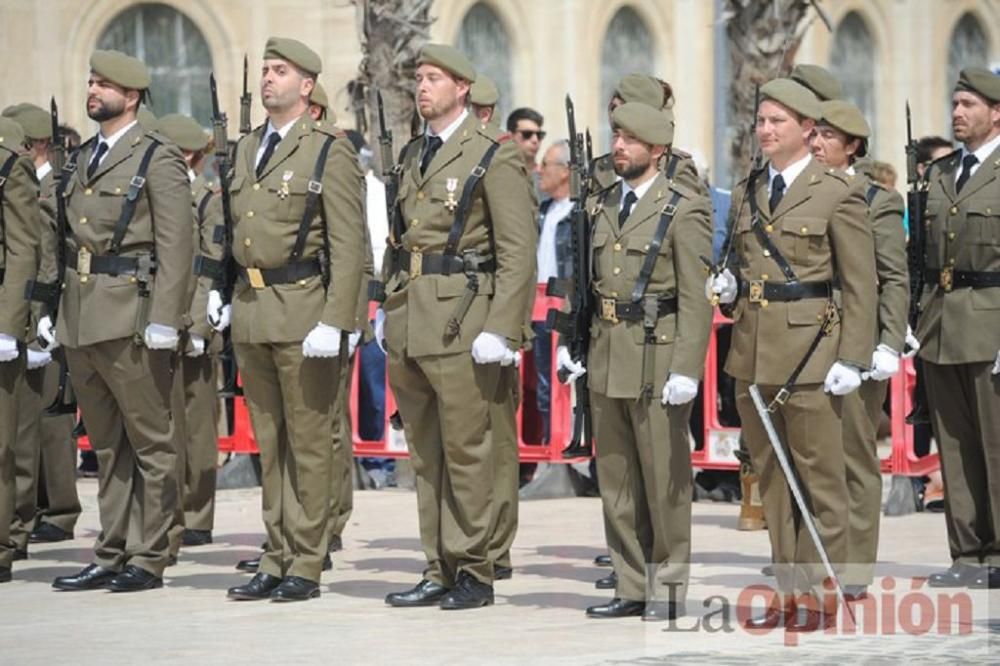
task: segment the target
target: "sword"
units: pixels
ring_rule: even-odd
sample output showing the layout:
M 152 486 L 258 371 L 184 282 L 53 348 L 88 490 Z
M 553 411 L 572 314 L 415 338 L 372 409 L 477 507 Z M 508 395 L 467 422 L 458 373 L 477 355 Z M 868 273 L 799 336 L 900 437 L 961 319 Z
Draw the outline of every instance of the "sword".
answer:
M 795 473 L 781 443 L 772 421 L 767 407 L 756 384 L 749 386 L 749 392 L 757 412 L 764 426 L 771 444 L 803 520 L 818 552 L 828 576 L 835 583 L 838 600 L 851 617 L 852 622 L 856 623 L 855 617 L 845 598 L 842 586 L 837 575 L 834 570 L 816 527 L 815 521 L 807 506 Z

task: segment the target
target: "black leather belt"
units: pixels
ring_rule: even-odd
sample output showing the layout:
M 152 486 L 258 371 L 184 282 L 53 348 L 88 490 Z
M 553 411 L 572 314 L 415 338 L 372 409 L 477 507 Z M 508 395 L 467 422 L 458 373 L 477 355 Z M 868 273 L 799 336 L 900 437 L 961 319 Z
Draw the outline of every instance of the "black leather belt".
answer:
M 78 254 L 68 254 L 67 259 L 67 266 L 76 271 L 86 274 L 130 275 L 138 272 L 139 261 L 138 257 L 110 255 L 88 255 L 89 266 L 86 271 L 79 268 Z
M 1000 272 L 992 271 L 988 272 L 966 271 L 960 271 L 949 268 L 943 269 L 927 269 L 924 280 L 929 284 L 938 284 L 944 292 L 948 292 L 955 288 L 969 288 L 976 289 L 996 287 L 1000 287 Z
M 491 257 L 484 257 L 473 252 L 468 252 L 460 256 L 455 256 L 440 254 L 425 254 L 400 248 L 397 252 L 397 265 L 400 269 L 407 270 L 411 279 L 418 277 L 423 274 L 462 274 L 467 272 L 488 273 L 496 272 L 496 261 Z
M 5 275 L 5 270 L 4 268 L 0 268 L 0 285 L 2 285 L 4 281 Z
M 601 319 L 615 323 L 622 321 L 643 321 L 645 314 L 643 302 L 635 303 L 628 301 L 618 301 L 614 299 L 597 296 L 599 310 L 598 315 Z M 657 304 L 657 316 L 660 318 L 677 312 L 678 306 L 678 301 L 676 297 L 660 299 Z
M 240 278 L 246 281 L 255 289 L 262 289 L 269 286 L 294 283 L 304 279 L 322 274 L 322 269 L 319 260 L 315 258 L 296 262 L 291 262 L 279 267 L 267 269 L 239 267 L 238 272 Z
M 832 292 L 833 286 L 831 282 L 771 282 L 760 280 L 753 280 L 749 281 L 741 281 L 739 291 L 741 297 L 747 297 L 750 303 L 756 303 L 767 301 L 784 302 L 815 298 L 827 298 Z
M 217 281 L 221 280 L 223 276 L 223 266 L 221 261 L 212 258 L 204 255 L 199 255 L 195 257 L 193 267 L 193 274 L 197 276 L 207 277 Z

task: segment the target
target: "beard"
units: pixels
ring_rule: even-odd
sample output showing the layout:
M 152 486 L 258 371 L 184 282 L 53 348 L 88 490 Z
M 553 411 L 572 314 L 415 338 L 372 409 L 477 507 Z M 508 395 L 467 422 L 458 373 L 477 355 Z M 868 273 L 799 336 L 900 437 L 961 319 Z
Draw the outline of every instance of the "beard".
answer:
M 99 105 L 92 111 L 88 109 L 88 117 L 97 122 L 103 122 L 120 116 L 125 111 L 125 104 L 123 100 L 118 104 L 101 100 L 97 100 Z
M 641 176 L 646 172 L 650 165 L 651 161 L 647 156 L 645 159 L 634 159 L 630 161 L 625 165 L 620 167 L 616 164 L 614 167 L 615 174 L 627 181 L 635 179 Z

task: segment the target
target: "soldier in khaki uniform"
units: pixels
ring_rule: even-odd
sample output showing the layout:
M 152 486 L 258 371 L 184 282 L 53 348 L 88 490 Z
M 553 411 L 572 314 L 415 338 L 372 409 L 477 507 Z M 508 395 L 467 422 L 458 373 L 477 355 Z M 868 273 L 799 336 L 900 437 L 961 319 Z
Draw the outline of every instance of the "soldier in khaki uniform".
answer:
M 390 381 L 398 403 L 417 480 L 421 538 L 428 564 L 423 579 L 412 590 L 388 595 L 385 602 L 395 606 L 438 605 L 445 609 L 473 608 L 493 603 L 493 564 L 489 555 L 495 449 L 486 432 L 490 419 L 490 402 L 496 399 L 502 362 L 521 345 L 524 313 L 534 288 L 535 251 L 534 200 L 526 167 L 514 142 L 498 143 L 499 134 L 466 110 L 469 87 L 477 74 L 465 55 L 448 46 L 429 44 L 420 53 L 416 78 L 417 108 L 429 125 L 426 133 L 409 144 L 403 154 L 398 213 L 390 228 L 390 246 L 383 266 L 386 279 L 383 323 Z
M 673 135 L 673 113 L 640 103 L 624 103 L 612 112 L 612 159 L 620 181 L 588 202 L 588 209 L 596 211 L 593 223 L 593 284 L 595 307 L 587 369 L 569 357 L 567 348 L 559 347 L 557 365 L 567 370 L 571 380 L 588 370 L 594 420 L 598 473 L 607 529 L 606 533 L 617 578 L 616 596 L 610 603 L 587 608 L 588 617 L 609 618 L 640 615 L 646 620 L 671 620 L 683 614 L 687 591 L 690 544 L 692 481 L 688 441 L 690 412 L 703 368 L 713 311 L 703 296 L 704 268 L 699 258 L 711 252 L 710 200 L 695 191 L 663 176 L 658 163 L 669 156 Z
M 963 148 L 933 163 L 928 170 L 924 288 L 916 334 L 920 342 L 933 430 L 940 451 L 945 490 L 945 508 L 952 568 L 928 577 L 932 587 L 967 586 L 992 589 L 1000 587 L 1000 362 L 1000 77 L 983 68 L 963 69 L 952 96 L 952 127 Z
M 136 109 L 150 83 L 144 63 L 116 51 L 96 51 L 91 57 L 87 107 L 89 116 L 100 124 L 100 132 L 71 156 L 63 192 L 69 225 L 65 240 L 65 268 L 57 323 L 47 315 L 39 323 L 37 335 L 51 347 L 59 343 L 65 348 L 75 392 L 88 421 L 88 431 L 99 460 L 100 485 L 98 498 L 102 529 L 95 547 L 95 562 L 74 575 L 56 578 L 52 586 L 63 591 L 107 588 L 121 593 L 162 587 L 162 572 L 168 560 L 168 533 L 177 501 L 175 467 L 174 423 L 169 406 L 173 352 L 184 324 L 184 303 L 192 254 L 188 192 L 181 154 L 161 136 L 145 132 L 136 122 Z
M 830 71 L 820 66 L 811 64 L 798 64 L 793 69 L 789 78 L 812 91 L 819 101 L 824 102 L 834 100 L 839 100 L 843 98 L 843 89 L 841 84 Z
M 319 55 L 297 40 L 272 37 L 264 48 L 260 95 L 269 120 L 238 143 L 230 189 L 234 227 L 233 256 L 239 268 L 232 302 L 232 338 L 242 374 L 245 395 L 261 452 L 263 515 L 268 543 L 257 573 L 249 583 L 229 589 L 230 599 L 298 601 L 320 596 L 318 584 L 326 549 L 326 527 L 329 508 L 333 408 L 349 334 L 362 328 L 356 310 L 364 263 L 364 182 L 353 146 L 333 125 L 308 117 L 309 98 L 322 67 Z M 218 329 L 226 322 L 218 293 L 208 295 L 209 319 Z
M 890 378 L 897 374 L 907 326 L 909 291 L 905 232 L 903 224 L 904 204 L 901 195 L 877 183 L 869 170 L 872 161 L 865 159 L 870 129 L 859 109 L 848 101 L 833 100 L 821 103 L 822 118 L 810 145 L 814 158 L 821 163 L 863 179 L 868 203 L 868 216 L 874 239 L 878 290 L 877 346 L 871 360 L 872 371 L 863 374 L 864 381 L 859 389 L 843 398 L 843 443 L 850 503 L 847 530 L 847 558 L 843 582 L 847 596 L 855 599 L 862 598 L 873 580 L 874 566 L 877 557 L 882 488 L 882 478 L 877 449 L 877 432 Z
M 10 532 L 15 506 L 15 469 L 14 448 L 17 429 L 17 394 L 24 379 L 26 356 L 23 352 L 29 329 L 29 306 L 23 295 L 26 283 L 34 278 L 37 266 L 38 246 L 41 225 L 38 201 L 38 188 L 31 159 L 18 154 L 25 135 L 20 126 L 10 118 L 0 118 L 0 174 L 5 177 L 0 195 L 0 259 L 4 263 L 0 267 L 0 583 L 10 581 L 15 548 Z
M 221 201 L 217 185 L 198 172 L 209 143 L 209 136 L 194 119 L 180 114 L 169 114 L 156 121 L 155 129 L 179 147 L 187 164 L 192 198 L 192 234 L 196 254 L 194 276 L 191 281 L 189 315 L 191 322 L 183 341 L 183 353 L 179 360 L 180 378 L 179 387 L 183 394 L 184 428 L 179 446 L 183 448 L 183 464 L 180 468 L 183 518 L 180 546 L 196 546 L 211 543 L 214 518 L 218 438 L 217 428 L 219 405 L 217 394 L 218 366 L 217 354 L 222 350 L 223 339 L 208 323 L 206 316 L 208 294 L 221 280 L 222 243 L 217 230 L 223 224 Z
M 747 446 L 757 469 L 779 591 L 764 617 L 748 620 L 748 627 L 785 625 L 791 630 L 816 630 L 836 622 L 836 596 L 823 594 L 824 568 L 803 522 L 798 520 L 786 482 L 760 418 L 747 391 L 755 383 L 770 406 L 775 429 L 803 481 L 803 492 L 812 509 L 820 536 L 833 564 L 842 566 L 847 556 L 847 490 L 841 432 L 842 397 L 859 387 L 871 361 L 877 304 L 874 242 L 867 215 L 863 181 L 826 167 L 811 158 L 807 142 L 821 113 L 819 102 L 808 89 L 789 79 L 777 79 L 763 85 L 756 127 L 758 141 L 768 162 L 735 189 L 730 225 L 734 225 L 735 276 L 728 269 L 708 281 L 707 294 L 717 294 L 734 320 L 732 343 L 725 370 L 737 380 L 737 402 Z M 796 601 L 807 610 L 801 623 L 794 615 Z M 811 593 L 822 599 L 822 609 L 813 598 L 791 596 Z M 841 293 L 833 293 L 838 280 Z

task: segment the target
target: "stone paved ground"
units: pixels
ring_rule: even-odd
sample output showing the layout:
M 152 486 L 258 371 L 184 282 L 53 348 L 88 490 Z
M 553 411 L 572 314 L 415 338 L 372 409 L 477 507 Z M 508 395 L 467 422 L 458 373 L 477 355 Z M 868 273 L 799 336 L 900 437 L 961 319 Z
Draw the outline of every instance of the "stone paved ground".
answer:
M 383 595 L 418 581 L 423 561 L 417 537 L 415 495 L 405 491 L 359 492 L 345 540 L 346 550 L 334 556 L 334 571 L 324 574 L 321 599 L 301 604 L 235 603 L 224 600 L 225 589 L 247 578 L 233 569 L 236 560 L 253 555 L 262 539 L 258 490 L 220 491 L 214 545 L 184 550 L 179 564 L 168 570 L 165 589 L 133 595 L 53 592 L 48 585 L 54 576 L 69 573 L 88 561 L 97 522 L 94 481 L 80 482 L 85 509 L 75 541 L 34 547 L 29 561 L 17 563 L 14 582 L 0 587 L 0 664 L 239 663 L 573 664 L 740 663 L 898 663 L 907 659 L 971 663 L 997 661 L 996 632 L 1000 632 L 1000 598 L 982 593 L 955 592 L 949 599 L 966 607 L 965 623 L 942 629 L 938 591 L 911 593 L 912 577 L 924 575 L 947 563 L 945 531 L 941 514 L 920 514 L 884 519 L 880 570 L 879 595 L 880 630 L 867 634 L 794 637 L 777 631 L 756 637 L 737 627 L 735 605 L 746 586 L 768 582 L 758 572 L 770 557 L 765 533 L 735 531 L 736 505 L 697 503 L 694 509 L 694 561 L 687 617 L 672 628 L 630 619 L 607 621 L 586 620 L 582 609 L 609 597 L 591 583 L 606 572 L 591 565 L 603 539 L 599 500 L 586 498 L 522 502 L 521 526 L 514 552 L 515 578 L 497 583 L 497 606 L 481 610 L 446 613 L 435 608 L 393 609 L 382 604 Z M 716 595 L 727 598 L 731 618 L 723 622 L 722 601 Z M 916 608 L 923 606 L 928 622 L 922 628 Z

